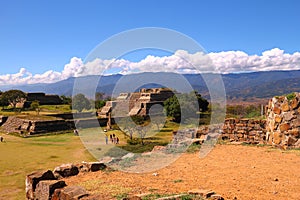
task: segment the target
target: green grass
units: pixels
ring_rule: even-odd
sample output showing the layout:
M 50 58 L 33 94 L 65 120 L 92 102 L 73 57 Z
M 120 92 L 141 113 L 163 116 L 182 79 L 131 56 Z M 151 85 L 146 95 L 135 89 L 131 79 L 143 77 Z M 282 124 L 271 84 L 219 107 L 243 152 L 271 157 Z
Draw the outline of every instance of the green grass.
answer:
M 40 108 L 41 112 L 53 112 L 60 113 L 71 112 L 72 110 L 71 111 L 70 105 L 41 105 Z
M 128 196 L 127 194 L 132 191 L 132 189 L 127 187 L 120 186 L 120 185 L 116 183 L 114 184 L 103 184 L 103 182 L 104 181 L 96 179 L 98 180 L 88 180 L 80 183 L 79 185 L 83 187 L 89 192 L 93 194 L 100 194 L 104 191 L 108 193 L 112 196 L 118 198 L 116 199 L 121 199 Z
M 187 150 L 187 153 L 194 153 L 199 151 L 201 147 L 201 145 L 199 144 L 194 143 L 190 145 Z
M 25 187 L 24 183 L 26 175 L 37 170 L 45 170 L 49 169 L 52 170 L 56 167 L 64 163 L 70 163 L 85 161 L 95 161 L 95 159 L 86 151 L 79 138 L 70 133 L 64 134 L 52 135 L 28 138 L 22 138 L 4 134 L 0 134 L 5 138 L 5 142 L 0 144 L 1 159 L 0 160 L 0 199 L 25 199 Z

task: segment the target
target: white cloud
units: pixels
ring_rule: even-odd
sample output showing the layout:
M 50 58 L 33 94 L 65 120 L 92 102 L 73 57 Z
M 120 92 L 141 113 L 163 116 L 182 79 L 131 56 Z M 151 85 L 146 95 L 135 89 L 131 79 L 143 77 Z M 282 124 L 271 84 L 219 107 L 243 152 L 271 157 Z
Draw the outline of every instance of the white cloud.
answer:
M 33 74 L 29 72 L 24 68 L 21 68 L 18 73 L 10 74 L 0 75 L 0 85 L 19 84 L 50 83 L 66 79 L 70 77 L 76 77 L 88 75 L 96 75 L 116 73 L 127 74 L 141 72 L 166 72 L 189 73 L 205 73 L 209 72 L 216 73 L 228 73 L 249 72 L 260 71 L 283 70 L 295 70 L 300 69 L 300 52 L 296 52 L 292 54 L 286 54 L 283 50 L 276 48 L 268 50 L 259 55 L 249 55 L 242 51 L 230 51 L 205 54 L 201 52 L 191 54 L 183 50 L 179 50 L 170 56 L 159 57 L 150 55 L 138 62 L 133 62 L 123 59 L 103 60 L 98 58 L 91 62 L 84 64 L 81 58 L 73 57 L 68 64 L 66 64 L 61 72 L 50 70 L 42 74 Z

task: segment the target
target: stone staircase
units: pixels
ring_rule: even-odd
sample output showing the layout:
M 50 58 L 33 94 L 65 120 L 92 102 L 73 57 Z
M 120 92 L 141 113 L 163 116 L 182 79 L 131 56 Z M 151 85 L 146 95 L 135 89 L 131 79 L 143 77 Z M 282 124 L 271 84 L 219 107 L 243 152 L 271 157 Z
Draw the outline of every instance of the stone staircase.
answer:
M 7 120 L 1 127 L 2 131 L 6 132 L 7 133 L 20 133 L 21 131 L 21 127 L 23 124 L 23 120 L 14 116 L 10 116 L 10 118 L 9 116 Z

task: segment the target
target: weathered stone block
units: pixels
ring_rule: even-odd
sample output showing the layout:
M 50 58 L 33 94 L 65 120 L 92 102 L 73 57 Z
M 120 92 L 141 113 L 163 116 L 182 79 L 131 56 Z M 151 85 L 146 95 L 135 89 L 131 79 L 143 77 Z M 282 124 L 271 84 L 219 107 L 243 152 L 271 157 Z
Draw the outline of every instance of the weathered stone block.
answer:
M 283 117 L 285 121 L 289 121 L 296 118 L 298 116 L 294 115 L 296 113 L 294 111 L 290 111 L 290 112 L 285 113 L 284 112 Z
M 282 134 L 281 133 L 277 131 L 278 132 L 274 132 L 273 137 L 273 142 L 276 144 L 280 144 L 282 140 Z
M 299 128 L 293 128 L 293 129 L 288 131 L 288 134 L 294 136 L 295 137 L 299 137 L 300 136 L 300 132 Z
M 92 162 L 84 164 L 87 165 L 89 169 L 89 171 L 94 172 L 106 169 L 108 167 L 102 162 Z
M 221 195 L 217 194 L 213 194 L 210 198 L 210 200 L 224 200 L 224 199 Z
M 66 186 L 66 183 L 64 181 L 52 180 L 44 180 L 46 181 L 41 181 L 37 184 L 35 194 L 35 200 L 46 200 L 51 199 L 52 194 L 54 193 L 55 189 L 62 188 Z
M 299 107 L 299 103 L 300 103 L 297 98 L 295 98 L 291 101 L 290 105 L 292 109 L 297 109 Z
M 287 141 L 288 142 L 286 142 L 288 146 L 290 146 L 294 145 L 297 141 L 297 139 L 291 136 L 288 136 Z
M 53 196 L 51 200 L 77 200 L 88 196 L 88 192 L 83 188 L 79 186 L 68 186 L 62 189 L 56 189 L 54 192 Z
M 281 110 L 284 112 L 286 112 L 290 110 L 290 106 L 289 106 L 288 102 L 286 102 L 281 105 Z M 276 114 L 277 114 L 277 113 L 276 112 Z
M 281 123 L 282 119 L 282 117 L 278 115 L 275 115 L 275 122 L 277 123 Z
M 284 123 L 279 125 L 279 129 L 281 132 L 288 131 L 290 128 L 290 124 L 288 123 Z
M 54 173 L 56 173 L 63 177 L 75 176 L 76 175 L 80 172 L 79 171 L 78 167 L 72 164 L 64 164 L 60 166 L 55 168 L 54 171 Z
M 38 183 L 43 180 L 54 180 L 56 179 L 52 171 L 50 170 L 46 171 L 44 171 L 34 172 L 26 176 L 26 198 L 31 200 L 34 199 L 34 192 Z
M 215 192 L 211 190 L 199 189 L 195 189 L 188 191 L 188 194 L 199 195 L 204 198 L 208 198 L 215 194 Z
M 275 114 L 280 114 L 281 113 L 281 109 L 279 107 L 275 107 L 274 106 L 273 111 Z
M 292 120 L 292 122 L 291 123 L 293 127 L 300 127 L 300 118 L 299 118 Z

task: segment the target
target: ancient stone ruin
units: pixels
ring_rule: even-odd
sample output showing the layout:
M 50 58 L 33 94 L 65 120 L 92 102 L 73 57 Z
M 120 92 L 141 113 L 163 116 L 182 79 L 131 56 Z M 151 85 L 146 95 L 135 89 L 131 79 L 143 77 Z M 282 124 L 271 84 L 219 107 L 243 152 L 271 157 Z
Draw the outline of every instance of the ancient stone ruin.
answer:
M 265 126 L 266 124 L 266 120 L 245 119 L 241 119 L 229 118 L 227 119 L 226 119 L 222 128 L 221 137 L 223 139 L 227 139 L 231 141 L 247 142 L 248 143 L 254 144 L 265 143 L 266 137 L 265 138 L 266 132 Z
M 267 106 L 266 116 L 266 120 L 242 119 L 226 119 L 223 127 L 221 137 L 224 139 L 229 139 L 232 141 L 237 141 L 258 144 L 257 143 L 274 145 L 284 149 L 300 148 L 300 93 L 293 93 L 286 96 L 274 97 L 270 100 Z
M 94 172 L 106 169 L 106 165 L 102 163 L 98 162 L 83 162 L 78 164 L 64 164 L 55 168 L 53 171 L 49 170 L 45 171 L 37 171 L 30 174 L 26 176 L 26 199 L 31 200 L 36 200 L 40 199 L 41 200 L 45 199 L 58 200 L 62 200 L 81 199 L 89 196 L 88 192 L 83 188 L 79 186 L 67 186 L 63 178 L 79 175 L 77 174 L 81 173 L 85 173 Z
M 300 148 L 300 106 L 299 108 L 300 102 L 300 93 L 294 93 L 287 96 L 274 97 L 269 101 L 267 113 L 266 132 L 266 139 L 269 144 L 273 144 L 278 145 L 284 148 Z
M 32 102 L 34 101 L 38 101 L 40 105 L 57 105 L 62 104 L 62 100 L 58 95 L 54 95 L 42 93 L 28 93 L 27 92 L 26 97 L 23 102 L 18 103 L 16 106 L 20 108 L 29 108 Z
M 152 105 L 157 104 L 163 105 L 163 102 L 174 95 L 173 91 L 167 88 L 157 88 L 145 89 L 145 88 L 140 90 L 140 92 L 128 93 L 121 93 L 115 101 L 108 101 L 98 114 L 101 117 L 105 118 L 109 117 L 109 113 L 114 113 L 110 116 L 115 116 L 119 117 L 124 116 L 130 116 L 137 115 L 144 116 L 149 114 L 149 110 Z

